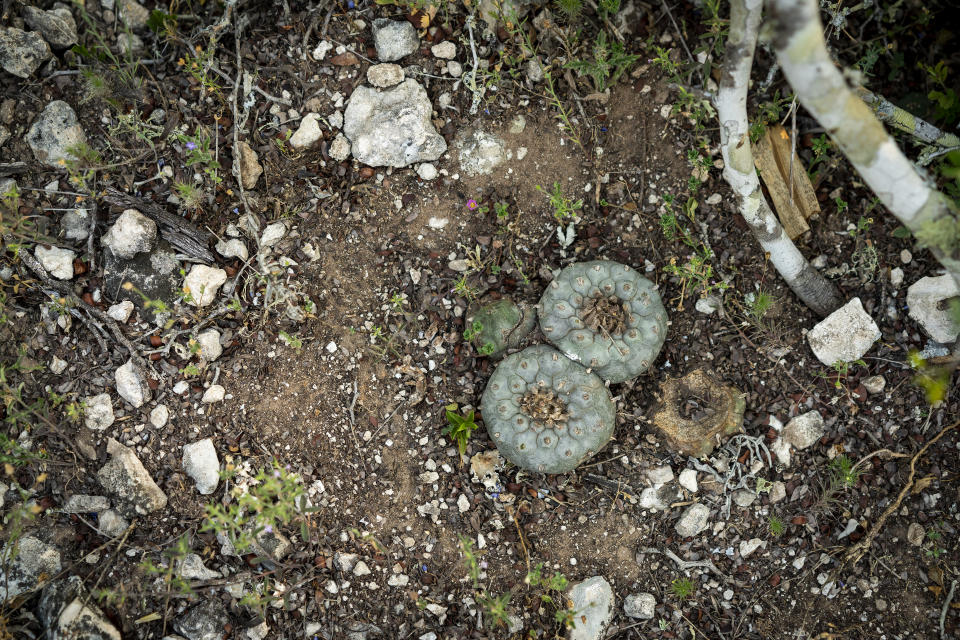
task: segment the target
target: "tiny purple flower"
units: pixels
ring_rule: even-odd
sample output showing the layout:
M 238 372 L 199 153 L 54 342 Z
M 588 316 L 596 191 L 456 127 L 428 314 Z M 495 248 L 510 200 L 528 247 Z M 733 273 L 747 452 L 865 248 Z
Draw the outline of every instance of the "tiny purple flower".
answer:
M 268 524 L 264 526 L 264 533 L 268 534 L 273 533 L 273 529 L 272 525 Z
M 196 149 L 197 148 L 197 144 L 193 142 L 187 142 L 186 144 L 186 148 L 191 151 Z
M 469 199 L 467 202 L 467 208 L 472 211 L 473 210 L 477 209 L 479 205 L 478 205 L 477 201 L 473 199 Z

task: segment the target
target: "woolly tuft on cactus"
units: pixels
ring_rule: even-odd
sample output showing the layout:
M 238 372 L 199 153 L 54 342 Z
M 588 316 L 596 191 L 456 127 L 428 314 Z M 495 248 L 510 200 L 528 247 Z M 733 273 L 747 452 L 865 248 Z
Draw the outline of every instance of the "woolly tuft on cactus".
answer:
M 505 357 L 491 376 L 482 398 L 481 409 L 487 430 L 500 452 L 515 465 L 529 470 L 546 473 L 563 473 L 573 469 L 604 446 L 612 436 L 615 424 L 615 406 L 610 393 L 600 378 L 547 345 L 536 345 Z
M 569 265 L 549 284 L 538 305 L 540 325 L 545 337 L 568 357 L 581 363 L 603 378 L 615 383 L 630 379 L 647 370 L 658 355 L 666 335 L 667 315 L 660 298 L 652 283 L 630 267 L 613 261 L 594 261 Z

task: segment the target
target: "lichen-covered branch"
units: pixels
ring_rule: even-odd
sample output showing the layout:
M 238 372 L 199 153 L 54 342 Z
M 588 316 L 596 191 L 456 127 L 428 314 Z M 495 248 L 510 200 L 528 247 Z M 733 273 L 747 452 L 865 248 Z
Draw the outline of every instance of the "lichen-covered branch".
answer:
M 928 248 L 960 285 L 960 218 L 949 200 L 941 193 L 927 184 L 885 130 L 870 108 L 850 89 L 829 55 L 825 45 L 816 0 L 769 0 L 774 26 L 773 46 L 783 71 L 801 103 L 822 125 L 881 201 L 914 235 L 921 245 Z
M 940 147 L 953 147 L 960 146 L 960 138 L 952 133 L 945 133 L 933 125 L 915 116 L 909 112 L 895 105 L 882 96 L 873 93 L 862 87 L 857 87 L 857 94 L 869 105 L 880 120 L 897 129 L 911 135 L 922 142 Z
M 842 304 L 837 291 L 801 254 L 774 215 L 762 192 L 755 169 L 750 143 L 747 110 L 747 93 L 761 15 L 762 0 L 732 0 L 730 25 L 721 80 L 715 101 L 720 125 L 722 154 L 725 163 L 724 177 L 738 198 L 740 212 L 781 276 L 800 299 L 818 315 L 826 316 Z

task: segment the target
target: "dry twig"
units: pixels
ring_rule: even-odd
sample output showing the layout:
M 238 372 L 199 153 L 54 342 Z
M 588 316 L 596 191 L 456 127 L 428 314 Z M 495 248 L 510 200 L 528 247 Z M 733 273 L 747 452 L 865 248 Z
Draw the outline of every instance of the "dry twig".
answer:
M 848 550 L 844 557 L 843 565 L 858 562 L 868 550 L 890 516 L 900 508 L 903 500 L 913 487 L 915 483 L 916 464 L 929 448 L 948 432 L 960 425 L 960 420 L 945 427 L 934 437 L 925 444 L 912 458 L 910 464 L 910 472 L 906 483 L 898 495 L 896 500 L 886 508 L 880 517 L 872 526 L 866 536 Z

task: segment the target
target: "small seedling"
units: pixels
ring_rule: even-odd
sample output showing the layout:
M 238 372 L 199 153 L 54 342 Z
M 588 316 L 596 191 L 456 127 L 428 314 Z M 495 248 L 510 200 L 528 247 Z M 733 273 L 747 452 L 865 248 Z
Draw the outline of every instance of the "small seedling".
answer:
M 695 589 L 693 581 L 687 578 L 677 578 L 672 581 L 670 589 L 674 596 L 681 600 L 685 600 L 691 597 Z
M 449 424 L 443 431 L 452 441 L 456 443 L 461 456 L 465 455 L 468 442 L 472 434 L 479 426 L 475 423 L 475 411 L 472 410 L 468 413 L 462 415 L 458 412 L 459 408 L 458 404 L 453 403 L 446 406 L 446 418 Z
M 583 208 L 583 199 L 575 201 L 563 195 L 559 182 L 555 181 L 552 190 L 549 194 L 550 203 L 554 211 L 554 217 L 557 221 L 562 223 L 570 219 L 576 219 L 576 212 Z M 541 185 L 536 185 L 536 189 L 542 192 L 544 190 Z
M 770 534 L 775 537 L 779 537 L 785 532 L 786 528 L 784 521 L 775 515 L 771 515 L 768 519 L 768 523 Z
M 831 480 L 840 487 L 847 488 L 851 488 L 857 483 L 862 472 L 862 470 L 855 466 L 852 460 L 846 454 L 841 454 L 832 460 L 829 466 L 831 473 Z

